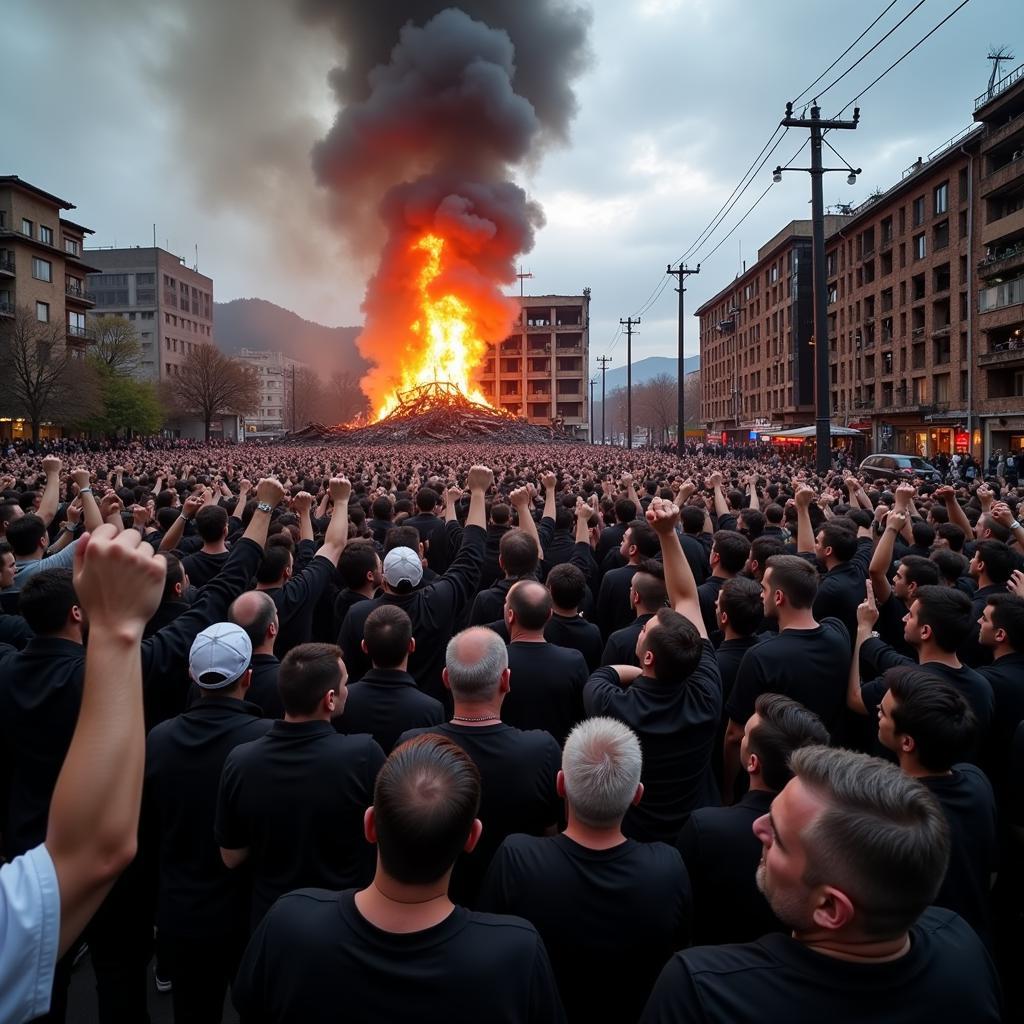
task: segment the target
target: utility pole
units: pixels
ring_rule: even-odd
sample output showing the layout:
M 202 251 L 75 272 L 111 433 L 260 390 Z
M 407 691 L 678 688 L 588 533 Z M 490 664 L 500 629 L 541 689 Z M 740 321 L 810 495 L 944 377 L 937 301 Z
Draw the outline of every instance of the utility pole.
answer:
M 632 450 L 633 444 L 631 389 L 631 349 L 633 326 L 642 323 L 640 318 L 627 317 L 626 319 L 620 319 L 620 324 L 627 328 L 627 361 L 626 365 L 627 371 L 627 447 Z
M 698 262 L 696 269 L 688 269 L 684 263 L 677 269 L 673 270 L 670 264 L 667 268 L 667 273 L 678 278 L 679 287 L 676 289 L 679 296 L 678 326 L 677 373 L 677 451 L 680 457 L 684 455 L 685 433 L 685 366 L 684 343 L 684 297 L 686 276 L 700 273 L 700 265 Z
M 594 387 L 596 383 L 596 378 L 590 378 L 589 383 L 590 392 L 589 393 L 590 401 L 589 410 L 590 430 L 590 442 L 592 446 L 594 442 L 594 419 L 593 415 L 594 393 Z
M 297 430 L 296 415 L 295 368 L 295 365 L 293 361 L 291 368 L 291 398 L 293 431 Z
M 605 395 L 605 378 L 607 366 L 611 361 L 611 357 L 606 355 L 598 358 L 598 361 L 601 367 L 601 383 L 602 405 L 601 428 L 601 445 L 606 444 L 605 419 L 605 410 L 606 406 Z
M 819 474 L 831 468 L 831 400 L 827 303 L 826 266 L 822 177 L 826 171 L 848 171 L 848 184 L 855 184 L 861 168 L 825 168 L 822 164 L 822 131 L 857 129 L 860 117 L 859 107 L 854 109 L 853 121 L 821 119 L 819 107 L 815 99 L 810 111 L 810 118 L 793 118 L 792 103 L 787 103 L 786 116 L 781 122 L 782 126 L 810 129 L 811 168 L 777 167 L 773 174 L 774 181 L 780 181 L 782 170 L 806 170 L 811 174 L 812 194 L 813 310 L 813 331 L 815 351 L 816 467 Z

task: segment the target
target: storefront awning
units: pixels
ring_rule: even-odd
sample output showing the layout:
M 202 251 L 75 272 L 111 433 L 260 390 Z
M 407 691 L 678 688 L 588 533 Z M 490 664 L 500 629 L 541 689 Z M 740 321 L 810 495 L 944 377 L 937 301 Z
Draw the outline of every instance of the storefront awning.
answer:
M 816 437 L 816 427 L 813 425 L 805 427 L 793 428 L 785 430 L 764 431 L 763 433 L 773 437 L 803 439 L 812 439 Z M 862 436 L 859 430 L 832 424 L 829 429 L 832 437 L 858 437 Z

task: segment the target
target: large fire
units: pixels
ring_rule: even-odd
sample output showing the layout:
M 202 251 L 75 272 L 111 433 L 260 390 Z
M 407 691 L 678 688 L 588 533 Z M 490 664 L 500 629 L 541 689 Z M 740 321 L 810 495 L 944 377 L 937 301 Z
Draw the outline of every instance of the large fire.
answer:
M 410 342 L 406 347 L 406 357 L 401 369 L 401 379 L 379 403 L 375 402 L 375 420 L 383 419 L 400 404 L 400 393 L 437 381 L 452 383 L 472 401 L 486 405 L 490 404 L 473 382 L 473 375 L 483 362 L 489 345 L 480 335 L 480 327 L 469 304 L 443 286 L 437 286 L 445 268 L 446 240 L 438 234 L 429 233 L 412 243 L 409 253 L 423 264 L 415 280 L 420 315 L 409 324 Z

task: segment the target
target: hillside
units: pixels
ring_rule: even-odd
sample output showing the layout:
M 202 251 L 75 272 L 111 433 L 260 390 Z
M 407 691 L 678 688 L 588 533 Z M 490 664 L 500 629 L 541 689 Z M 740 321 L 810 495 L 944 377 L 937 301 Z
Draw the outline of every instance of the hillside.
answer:
M 326 376 L 338 369 L 361 376 L 367 366 L 355 346 L 355 340 L 361 331 L 361 327 L 328 327 L 302 318 L 293 312 L 268 301 L 255 297 L 214 304 L 214 336 L 219 348 L 230 355 L 243 348 L 280 351 L 288 356 L 309 364 Z
M 634 386 L 642 384 L 662 374 L 666 374 L 675 380 L 677 376 L 677 360 L 672 357 L 648 357 L 634 363 L 632 369 L 632 382 Z M 606 374 L 605 387 L 608 392 L 626 386 L 626 368 L 625 365 L 608 369 Z M 686 357 L 684 365 L 685 372 L 689 373 L 699 369 L 699 356 Z M 596 376 L 598 390 L 600 387 L 600 372 Z

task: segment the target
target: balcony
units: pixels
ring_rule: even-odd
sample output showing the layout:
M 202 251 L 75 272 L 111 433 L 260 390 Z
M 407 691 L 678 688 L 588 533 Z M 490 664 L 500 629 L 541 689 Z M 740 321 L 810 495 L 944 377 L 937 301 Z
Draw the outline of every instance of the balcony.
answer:
M 86 305 L 94 306 L 96 301 L 95 294 L 76 285 L 66 284 L 65 293 L 67 298 L 75 302 Z
M 7 302 L 0 302 L 0 317 L 14 317 L 16 312 L 14 304 Z
M 526 328 L 527 332 L 534 334 L 541 333 L 550 334 L 554 327 L 549 323 L 534 322 L 536 323 L 527 323 Z
M 66 335 L 70 338 L 84 340 L 89 337 L 87 328 L 68 324 L 66 327 Z
M 981 140 L 981 152 L 985 153 L 1005 142 L 1012 139 L 1019 135 L 1024 135 L 1024 114 L 1020 114 L 998 127 L 990 130 Z
M 0 255 L 0 275 L 15 276 L 15 258 L 13 253 L 6 252 Z
M 1024 266 L 1024 240 L 1006 247 L 997 247 L 993 253 L 978 261 L 977 268 L 982 277 L 1004 276 L 1009 272 Z
M 1006 236 L 1024 234 L 1024 207 L 982 226 L 981 241 L 986 246 L 991 245 Z
M 948 337 L 951 332 L 951 324 L 948 323 L 934 328 L 932 332 L 932 337 L 935 338 Z
M 980 193 L 983 198 L 987 198 L 1001 189 L 1017 181 L 1024 175 L 1024 153 L 996 170 L 981 178 L 980 185 Z
M 988 351 L 978 354 L 978 366 L 994 366 L 1007 365 L 1024 362 L 1024 338 L 1012 338 L 1007 340 L 990 343 Z
M 977 111 L 1012 86 L 1024 76 L 1024 63 L 994 83 L 991 89 L 976 97 L 973 110 Z
M 983 314 L 1003 308 L 1019 305 L 1024 302 L 1024 275 L 981 290 L 979 294 L 979 312 Z
M 917 339 L 923 337 L 925 329 L 923 325 L 912 328 L 911 334 L 913 338 Z

